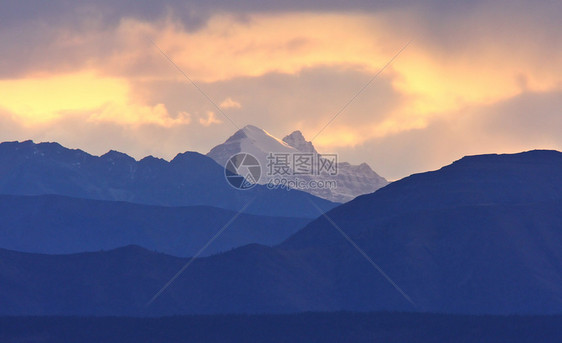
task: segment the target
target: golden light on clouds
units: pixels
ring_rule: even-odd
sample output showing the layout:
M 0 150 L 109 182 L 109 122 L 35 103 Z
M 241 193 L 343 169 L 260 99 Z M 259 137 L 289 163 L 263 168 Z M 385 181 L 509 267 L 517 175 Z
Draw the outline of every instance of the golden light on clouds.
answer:
M 219 107 L 225 109 L 232 108 L 236 108 L 238 109 L 242 107 L 240 103 L 236 101 L 229 97 L 227 98 L 219 104 Z
M 11 80 L 0 80 L 0 107 L 13 114 L 15 118 L 28 125 L 44 123 L 65 115 L 70 115 L 74 112 L 79 112 L 97 109 L 105 104 L 110 103 L 122 104 L 126 101 L 128 93 L 128 86 L 126 81 L 107 77 L 101 77 L 90 71 L 63 75 L 53 75 Z
M 426 129 L 438 121 L 452 122 L 462 114 L 467 117 L 457 126 L 462 128 L 483 110 L 528 94 L 550 94 L 562 91 L 562 36 L 550 32 L 526 12 L 508 11 L 502 5 L 494 10 L 468 6 L 465 13 L 418 11 L 415 6 L 410 8 L 394 7 L 388 10 L 338 12 L 316 12 L 258 11 L 238 14 L 221 11 L 210 12 L 201 25 L 187 26 L 170 11 L 148 21 L 124 16 L 111 25 L 92 18 L 92 23 L 78 31 L 64 25 L 47 35 L 44 58 L 0 81 L 0 112 L 27 127 L 56 125 L 61 119 L 78 117 L 86 123 L 114 125 L 124 132 L 141 132 L 154 126 L 161 132 L 176 132 L 165 137 L 183 142 L 199 139 L 204 150 L 228 137 L 234 127 L 220 124 L 228 122 L 152 44 L 151 39 L 238 125 L 255 124 L 282 136 L 298 128 L 310 139 L 327 123 L 340 106 L 353 96 L 411 38 L 412 43 L 314 142 L 322 151 L 335 151 Z M 0 62 L 0 66 L 20 66 L 17 58 Z
M 274 72 L 298 75 L 304 69 L 322 66 L 343 67 L 374 75 L 410 37 L 395 35 L 383 13 L 364 15 L 355 13 L 339 14 L 292 13 L 272 16 L 260 14 L 250 16 L 241 22 L 235 17 L 220 15 L 213 17 L 203 29 L 193 32 L 182 31 L 178 25 L 167 24 L 162 32 L 153 31 L 159 45 L 185 70 L 194 78 L 208 83 L 237 78 L 257 77 Z M 329 131 L 331 138 L 319 138 L 319 144 L 331 148 L 339 146 L 353 146 L 375 137 L 395 134 L 401 131 L 424 128 L 433 117 L 447 116 L 468 106 L 484 106 L 513 97 L 524 91 L 549 91 L 559 86 L 561 75 L 539 72 L 532 54 L 512 57 L 508 48 L 489 39 L 474 46 L 476 56 L 448 56 L 441 51 L 434 51 L 418 42 L 414 41 L 386 72 L 393 75 L 393 85 L 396 91 L 407 96 L 409 100 L 391 113 L 391 118 L 376 122 L 369 122 L 361 127 L 346 127 L 335 122 Z M 312 132 L 324 125 L 322 121 L 312 119 L 302 125 Z M 553 67 L 561 61 L 548 61 Z
M 47 76 L 14 80 L 0 80 L 0 107 L 12 114 L 15 119 L 25 125 L 30 126 L 40 124 L 46 124 L 66 116 L 85 116 L 85 120 L 93 122 L 109 122 L 122 125 L 131 125 L 135 126 L 149 124 L 167 127 L 190 124 L 191 116 L 185 112 L 180 112 L 174 117 L 170 116 L 164 104 L 157 104 L 153 106 L 138 103 L 131 96 L 130 86 L 128 81 L 124 79 L 100 76 L 93 72 L 87 71 L 72 74 Z
M 139 105 L 130 103 L 126 104 L 113 103 L 109 103 L 100 110 L 95 112 L 89 116 L 87 120 L 93 122 L 107 122 L 129 126 L 150 125 L 150 124 L 169 128 L 178 125 L 188 125 L 191 121 L 191 115 L 186 112 L 179 112 L 176 117 L 171 117 L 165 105 L 163 104 L 158 104 L 154 106 Z
M 91 43 L 87 37 L 95 41 L 113 38 L 122 49 L 116 49 L 107 57 L 92 64 L 97 70 L 70 74 L 0 81 L 0 91 L 7 95 L 0 100 L 0 106 L 28 124 L 45 122 L 73 112 L 95 111 L 89 120 L 110 121 L 123 125 L 152 124 L 166 127 L 189 123 L 191 119 L 186 113 L 170 115 L 162 102 L 148 104 L 131 96 L 131 84 L 142 79 L 180 80 L 184 77 L 166 63 L 149 43 L 151 38 L 195 81 L 211 83 L 239 78 L 258 77 L 274 72 L 298 75 L 303 69 L 329 66 L 357 70 L 371 75 L 377 72 L 410 37 L 398 37 L 382 13 L 365 15 L 356 13 L 337 14 L 311 13 L 255 14 L 242 19 L 226 14 L 215 15 L 199 30 L 189 31 L 169 17 L 154 23 L 124 18 L 113 32 L 87 33 L 79 39 L 64 30 L 64 41 L 71 41 L 77 50 Z M 335 123 L 333 131 L 342 130 L 341 139 L 325 139 L 321 144 L 358 144 L 368 139 L 424 126 L 432 116 L 439 116 L 473 104 L 487 104 L 511 97 L 522 91 L 522 80 L 526 89 L 546 91 L 555 85 L 560 76 L 547 73 L 535 73 L 528 66 L 532 61 L 524 58 L 506 60 L 506 54 L 498 54 L 497 47 L 477 46 L 479 53 L 476 58 L 443 58 L 442 52 L 435 52 L 414 41 L 385 73 L 392 73 L 394 89 L 410 98 L 401 108 L 392 110 L 392 118 L 382 121 L 365 123 L 361 128 L 346 128 Z M 140 76 L 106 76 L 136 63 L 146 63 L 139 67 Z M 241 108 L 240 102 L 227 98 L 219 104 L 224 109 Z M 207 126 L 217 123 L 220 119 L 209 115 L 199 120 L 199 124 Z M 302 125 L 312 131 L 323 124 L 321 120 L 310 120 Z M 158 57 L 147 61 L 147 56 Z
M 207 127 L 216 124 L 221 124 L 223 121 L 217 118 L 214 112 L 208 110 L 207 115 L 205 118 L 199 118 L 199 123 L 204 126 Z
M 388 47 L 375 44 L 384 34 L 384 29 L 375 17 L 359 15 L 316 14 L 312 13 L 300 14 L 299 13 L 277 15 L 251 15 L 245 22 L 234 16 L 224 15 L 213 16 L 203 29 L 193 32 L 183 31 L 180 26 L 171 22 L 167 23 L 163 31 L 153 31 L 156 43 L 180 66 L 193 78 L 207 82 L 211 82 L 239 77 L 255 77 L 274 72 L 294 74 L 300 72 L 303 68 L 319 66 L 339 66 L 370 67 L 374 65 L 380 66 L 392 52 Z M 146 30 L 145 26 L 139 23 L 139 30 Z M 134 27 L 134 23 L 128 21 L 127 26 Z
M 345 127 L 340 126 L 337 131 L 332 130 L 329 134 L 322 134 L 317 136 L 314 141 L 314 145 L 320 149 L 320 151 L 330 151 L 329 149 L 339 146 L 353 146 L 357 145 L 359 141 L 358 136 L 359 134 L 357 128 Z
M 451 112 L 472 104 L 486 105 L 512 97 L 524 91 L 543 92 L 558 88 L 554 75 L 539 75 L 535 73 L 532 61 L 519 61 L 502 56 L 476 56 L 468 60 L 464 59 L 445 61 L 436 58 L 431 51 L 424 51 L 419 48 L 413 47 L 409 54 L 405 54 L 394 67 L 399 74 L 394 83 L 395 87 L 403 93 L 414 95 L 415 99 L 409 106 L 408 111 L 422 115 L 427 115 Z

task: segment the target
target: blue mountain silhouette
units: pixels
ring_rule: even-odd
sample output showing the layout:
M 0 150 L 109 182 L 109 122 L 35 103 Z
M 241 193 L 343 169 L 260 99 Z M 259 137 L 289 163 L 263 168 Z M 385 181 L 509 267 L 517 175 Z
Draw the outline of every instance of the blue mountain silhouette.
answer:
M 225 180 L 223 167 L 210 158 L 195 152 L 188 152 L 179 154 L 169 162 L 149 156 L 138 161 L 123 153 L 111 151 L 99 157 L 91 155 L 83 151 L 67 149 L 57 143 L 42 143 L 36 144 L 31 141 L 23 142 L 6 142 L 0 144 L 0 194 L 23 195 L 41 195 L 50 194 L 100 200 L 124 201 L 142 204 L 164 206 L 188 206 L 199 205 L 217 207 L 237 211 L 250 203 L 244 212 L 259 215 L 315 218 L 318 214 L 318 210 L 310 206 L 309 199 L 314 199 L 324 211 L 338 205 L 300 191 L 272 190 L 260 185 L 246 191 L 240 191 L 230 186 Z
M 196 260 L 148 307 L 146 302 L 189 260 L 152 252 L 133 246 L 102 252 L 50 256 L 0 250 L 0 311 L 4 314 L 107 314 L 152 315 L 188 313 L 274 313 L 304 311 L 334 311 L 338 310 L 371 311 L 388 310 L 480 314 L 553 314 L 562 311 L 562 153 L 554 151 L 532 151 L 514 155 L 488 155 L 467 157 L 437 171 L 413 175 L 327 212 L 328 219 L 320 217 L 280 245 L 273 247 L 253 244 L 221 254 Z M 333 224 L 343 231 L 412 300 L 412 304 L 337 231 Z

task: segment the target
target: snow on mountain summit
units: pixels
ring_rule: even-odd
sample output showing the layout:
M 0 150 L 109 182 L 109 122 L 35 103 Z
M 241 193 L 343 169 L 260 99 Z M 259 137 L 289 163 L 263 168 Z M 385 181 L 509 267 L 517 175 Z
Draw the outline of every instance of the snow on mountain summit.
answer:
M 306 140 L 301 132 L 297 130 L 283 138 L 283 142 L 284 142 L 290 146 L 293 147 L 302 152 L 313 153 L 318 154 L 315 148 L 310 141 L 306 141 Z
M 247 125 L 241 130 L 245 135 L 247 139 L 243 143 L 247 143 L 251 142 L 254 146 L 259 148 L 262 152 L 280 152 L 284 151 L 291 152 L 295 152 L 294 148 L 285 142 L 275 137 L 266 131 L 262 129 L 252 125 Z
M 258 127 L 251 125 L 247 125 L 235 133 L 223 143 L 213 148 L 207 155 L 213 159 L 219 164 L 224 166 L 230 157 L 238 153 L 243 152 L 249 153 L 255 156 L 262 163 L 268 160 L 266 157 L 269 153 L 295 153 L 299 151 L 266 131 Z M 266 164 L 262 164 L 264 167 Z
M 251 125 L 247 125 L 235 133 L 223 143 L 213 148 L 207 155 L 224 167 L 227 161 L 235 154 L 243 152 L 248 153 L 256 157 L 262 167 L 262 175 L 258 183 L 266 184 L 274 178 L 266 173 L 271 162 L 268 158 L 271 154 L 313 154 L 315 162 L 324 158 L 317 151 L 311 142 L 306 140 L 301 131 L 295 131 L 280 140 L 261 128 Z M 337 187 L 332 189 L 321 188 L 299 189 L 331 201 L 340 202 L 346 202 L 360 195 L 373 192 L 389 183 L 374 171 L 365 163 L 358 165 L 352 165 L 346 162 L 338 162 L 337 167 L 337 175 L 320 174 L 302 175 L 284 175 L 288 179 L 293 180 L 316 181 L 336 181 Z

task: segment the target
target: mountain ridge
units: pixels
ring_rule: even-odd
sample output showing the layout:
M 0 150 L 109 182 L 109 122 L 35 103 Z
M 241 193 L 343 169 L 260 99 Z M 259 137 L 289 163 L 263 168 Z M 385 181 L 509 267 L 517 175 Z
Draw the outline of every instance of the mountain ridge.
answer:
M 193 256 L 232 218 L 236 215 L 234 211 L 207 206 L 171 207 L 102 200 L 80 199 L 56 195 L 25 196 L 11 195 L 0 195 L 0 217 L 4 219 L 0 224 L 0 247 L 24 252 L 37 253 L 62 254 L 113 249 L 125 245 L 135 244 L 153 250 L 181 257 Z M 227 230 L 202 252 L 200 256 L 207 256 L 251 243 L 274 245 L 279 243 L 311 220 L 306 218 L 275 217 L 261 216 L 241 213 Z
M 112 255 L 105 253 L 70 256 L 49 256 L 0 251 L 0 300 L 2 313 L 21 314 L 123 314 L 149 316 L 172 314 L 277 313 L 309 311 L 414 311 L 471 314 L 554 314 L 562 312 L 562 162 L 559 152 L 530 152 L 515 156 L 509 155 L 469 159 L 438 170 L 403 179 L 371 194 L 359 197 L 330 211 L 313 221 L 281 244 L 271 247 L 253 244 L 194 261 L 147 309 L 146 304 L 188 261 L 163 255 L 134 254 L 136 248 L 120 250 Z M 405 299 L 355 247 L 359 247 L 397 285 L 413 300 L 414 306 Z M 340 230 L 356 243 L 354 247 L 343 237 Z M 468 191 L 477 196 L 458 197 Z
M 300 191 L 270 190 L 264 186 L 258 185 L 250 190 L 242 191 L 232 188 L 226 181 L 223 168 L 210 158 L 195 152 L 178 153 L 170 162 L 161 159 L 146 157 L 138 161 L 125 154 L 111 151 L 101 156 L 94 156 L 78 149 L 70 150 L 57 143 L 40 143 L 36 144 L 31 141 L 0 143 L 0 194 L 29 195 L 55 194 L 88 199 L 124 201 L 152 205 L 175 206 L 208 205 L 237 211 L 257 196 L 260 200 L 252 203 L 247 209 L 248 214 L 294 217 L 317 217 L 317 210 L 309 206 L 308 198 L 312 195 Z M 333 208 L 337 204 L 318 199 L 324 209 Z

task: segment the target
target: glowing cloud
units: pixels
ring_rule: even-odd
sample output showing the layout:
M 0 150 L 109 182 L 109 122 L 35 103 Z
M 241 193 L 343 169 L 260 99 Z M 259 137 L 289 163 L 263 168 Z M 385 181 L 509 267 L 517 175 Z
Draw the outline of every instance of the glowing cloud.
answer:
M 194 78 L 210 83 L 243 77 L 256 77 L 274 72 L 297 74 L 307 68 L 321 66 L 341 67 L 360 71 L 374 75 L 410 37 L 393 33 L 387 12 L 365 15 L 356 13 L 336 14 L 316 13 L 254 14 L 241 21 L 230 15 L 215 15 L 203 29 L 193 32 L 184 32 L 179 25 L 166 24 L 164 31 L 153 31 L 159 45 Z M 469 106 L 482 106 L 505 100 L 526 91 L 550 91 L 560 88 L 561 72 L 543 73 L 536 66 L 536 61 L 532 55 L 508 56 L 512 42 L 477 41 L 467 43 L 466 49 L 477 51 L 476 56 L 438 50 L 425 44 L 422 38 L 410 46 L 385 73 L 392 75 L 394 88 L 409 99 L 382 121 L 372 120 L 360 126 L 350 126 L 342 118 L 328 128 L 329 137 L 319 137 L 318 144 L 325 147 L 353 146 L 374 138 L 426 127 L 433 119 L 448 116 Z M 310 131 L 317 131 L 323 123 L 310 116 L 303 124 Z M 478 27 L 480 18 L 465 20 L 464 26 Z M 555 59 L 548 61 L 550 71 L 562 65 L 562 61 Z
M 206 127 L 210 126 L 214 124 L 221 124 L 222 122 L 220 119 L 216 118 L 215 113 L 211 111 L 208 111 L 207 113 L 207 117 L 205 118 L 199 118 L 199 123 L 204 126 Z
M 542 138 L 543 126 L 535 137 L 560 145 L 560 123 L 548 111 L 558 114 L 560 106 L 556 99 L 562 91 L 562 33 L 554 11 L 545 3 L 511 6 L 506 3 L 477 2 L 473 5 L 451 3 L 453 12 L 434 2 L 422 1 L 413 5 L 404 4 L 361 11 L 338 12 L 324 11 L 322 5 L 305 12 L 258 10 L 269 6 L 256 4 L 256 11 L 233 13 L 211 9 L 200 23 L 192 26 L 176 11 L 170 10 L 158 16 L 119 17 L 117 21 L 94 17 L 78 29 L 66 22 L 47 27 L 39 23 L 0 30 L 0 38 L 8 41 L 10 48 L 0 58 L 0 119 L 20 127 L 22 132 L 54 132 L 61 137 L 68 134 L 57 126 L 61 121 L 85 123 L 79 139 L 87 137 L 92 127 L 109 127 L 136 139 L 126 143 L 133 149 L 146 147 L 153 153 L 169 156 L 189 146 L 196 150 L 206 150 L 233 132 L 212 110 L 216 110 L 150 42 L 154 42 L 223 109 L 232 109 L 234 122 L 262 126 L 280 137 L 298 128 L 310 139 L 326 124 L 341 105 L 347 101 L 412 37 L 414 42 L 365 91 L 313 141 L 323 151 L 354 151 L 365 146 L 363 156 L 371 155 L 376 142 L 387 142 L 385 155 L 405 155 L 436 153 L 435 162 L 454 148 L 441 142 L 453 131 L 458 149 L 467 152 L 480 128 L 477 124 L 503 113 L 501 122 L 521 123 L 504 134 L 518 137 L 506 143 L 487 140 L 488 145 L 507 150 L 507 146 L 520 148 L 530 141 L 522 133 L 535 123 L 516 121 L 524 116 L 519 108 L 495 106 L 519 98 L 526 105 L 528 94 L 553 98 L 537 120 L 546 128 L 555 128 Z M 412 139 L 402 151 L 396 147 L 411 137 L 422 139 L 428 148 L 422 153 L 420 142 Z M 146 132 L 156 137 L 149 145 Z M 419 134 L 431 130 L 440 134 Z M 535 113 L 535 106 L 524 111 Z M 5 132 L 12 133 L 4 123 Z M 90 143 L 84 138 L 85 149 Z
M 224 109 L 233 108 L 240 108 L 242 107 L 240 103 L 236 101 L 229 97 L 224 100 L 224 101 L 220 103 L 219 107 Z
M 110 122 L 122 125 L 134 126 L 145 125 L 156 125 L 169 128 L 178 125 L 188 125 L 191 121 L 191 117 L 189 113 L 185 112 L 179 112 L 175 118 L 171 117 L 165 105 L 163 104 L 158 104 L 154 106 L 145 106 L 130 104 L 125 105 L 112 103 L 104 106 L 102 110 L 89 116 L 88 120 L 94 122 Z
M 383 37 L 384 28 L 376 17 L 364 15 L 343 15 L 320 13 L 290 13 L 273 15 L 250 15 L 247 21 L 240 21 L 237 17 L 229 15 L 217 15 L 212 17 L 203 29 L 193 32 L 187 32 L 174 22 L 168 22 L 163 30 L 154 29 L 152 33 L 157 44 L 181 67 L 193 78 L 209 82 L 231 79 L 236 77 L 259 76 L 270 72 L 297 73 L 304 68 L 320 65 L 343 65 L 359 67 L 381 66 L 391 51 L 388 45 L 372 44 Z M 129 31 L 146 31 L 146 26 L 139 22 L 130 21 L 126 23 Z
M 127 100 L 128 86 L 126 81 L 114 78 L 100 77 L 91 72 L 81 72 L 67 75 L 54 75 L 12 80 L 0 80 L 0 106 L 12 114 L 16 118 L 27 125 L 39 124 L 53 120 L 66 114 L 93 110 L 109 103 L 122 104 Z
M 130 84 L 124 79 L 97 76 L 94 72 L 89 71 L 65 75 L 59 75 L 13 80 L 0 80 L 0 91 L 3 95 L 0 99 L 0 108 L 11 114 L 14 119 L 27 126 L 42 124 L 47 124 L 63 117 L 69 116 L 73 117 L 86 115 L 87 121 L 106 122 L 111 122 L 122 125 L 131 125 L 135 126 L 149 124 L 165 127 L 190 124 L 191 118 L 187 112 L 179 112 L 176 117 L 171 117 L 164 104 L 157 104 L 153 106 L 138 103 L 131 97 Z

